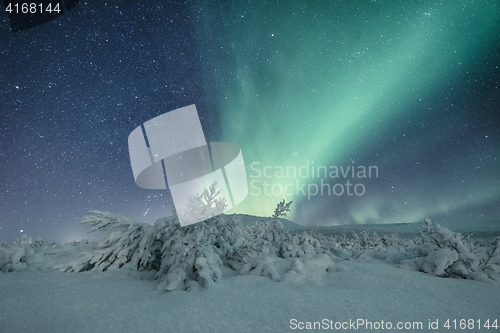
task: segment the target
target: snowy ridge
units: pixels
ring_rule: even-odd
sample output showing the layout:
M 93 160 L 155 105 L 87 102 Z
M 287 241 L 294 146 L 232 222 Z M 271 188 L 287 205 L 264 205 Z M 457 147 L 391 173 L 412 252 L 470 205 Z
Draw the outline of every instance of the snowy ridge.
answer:
M 256 223 L 261 222 L 271 221 L 273 219 L 270 217 L 261 217 L 252 215 L 244 214 L 235 214 L 240 220 L 244 228 L 245 227 L 251 227 L 256 224 Z M 287 219 L 283 218 L 277 218 L 283 225 L 288 231 L 303 230 L 307 228 L 307 227 L 295 223 Z
M 327 234 L 351 234 L 353 231 L 358 233 L 362 231 L 373 232 L 380 234 L 391 234 L 396 233 L 401 236 L 407 238 L 412 238 L 415 236 L 420 236 L 422 229 L 422 221 L 411 223 L 372 224 L 352 224 L 328 226 L 310 226 L 298 224 L 284 218 L 279 218 L 285 228 L 291 232 L 296 232 L 313 230 L 317 230 Z M 465 220 L 459 221 L 449 221 L 439 222 L 439 224 L 449 229 L 466 235 L 470 235 L 474 238 L 483 238 L 500 236 L 500 221 L 497 220 L 477 221 L 472 222 Z M 269 221 L 270 217 L 261 217 L 243 214 L 237 214 L 241 219 L 243 226 L 251 226 L 260 221 Z

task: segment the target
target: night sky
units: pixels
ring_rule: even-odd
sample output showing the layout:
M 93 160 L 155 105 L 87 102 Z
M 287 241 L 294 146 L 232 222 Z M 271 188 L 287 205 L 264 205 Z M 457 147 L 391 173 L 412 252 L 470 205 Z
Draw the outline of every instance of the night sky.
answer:
M 110 1 L 82 1 L 65 15 L 37 27 L 14 34 L 2 8 L 0 22 L 0 240 L 12 241 L 24 234 L 49 240 L 70 241 L 89 237 L 78 221 L 91 210 L 109 210 L 151 223 L 160 217 L 170 215 L 173 207 L 169 191 L 139 189 L 134 181 L 126 142 L 131 131 L 154 116 L 195 103 L 207 141 L 228 141 L 240 145 L 247 169 L 249 196 L 231 212 L 270 216 L 281 199 L 293 200 L 291 220 L 304 225 L 416 222 L 427 216 L 438 222 L 464 220 L 471 222 L 500 219 L 500 4 L 495 1 L 446 0 L 442 1 L 285 1 L 195 2 L 145 1 Z M 317 177 L 317 166 L 355 168 L 355 177 Z M 309 166 L 309 176 L 279 174 L 280 166 L 286 171 Z M 377 166 L 378 177 L 356 177 L 362 167 Z M 323 184 L 325 192 L 308 198 L 307 191 Z M 265 195 L 264 180 L 276 195 Z M 327 185 L 334 188 L 337 194 L 326 194 Z M 353 184 L 348 196 L 346 182 Z M 268 178 L 261 174 L 266 165 Z

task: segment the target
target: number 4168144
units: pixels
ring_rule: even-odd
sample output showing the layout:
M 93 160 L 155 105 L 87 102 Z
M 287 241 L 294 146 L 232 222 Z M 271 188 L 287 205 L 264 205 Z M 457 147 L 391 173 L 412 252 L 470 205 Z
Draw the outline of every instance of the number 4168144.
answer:
M 464 319 L 458 320 L 456 319 L 452 320 L 448 319 L 443 326 L 448 329 L 482 329 L 480 328 L 487 329 L 498 329 L 497 319 L 495 319 L 490 325 L 490 321 L 489 319 L 484 322 L 481 325 L 481 320 L 468 319 L 468 320 Z
M 17 4 L 8 3 L 6 8 L 6 12 L 11 13 L 21 14 L 54 13 L 52 12 L 58 13 L 61 11 L 59 7 L 59 3 L 56 3 L 53 7 L 51 2 L 46 7 L 43 3 L 36 4 L 38 3 L 24 3 L 20 4 L 16 3 Z

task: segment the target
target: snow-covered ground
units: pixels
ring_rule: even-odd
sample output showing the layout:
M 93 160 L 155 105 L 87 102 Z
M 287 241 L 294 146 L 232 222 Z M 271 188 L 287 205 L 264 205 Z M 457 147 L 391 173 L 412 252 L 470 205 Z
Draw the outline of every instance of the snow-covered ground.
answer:
M 341 322 L 363 319 L 373 322 L 422 322 L 425 328 L 421 331 L 428 332 L 427 326 L 429 321 L 439 320 L 441 332 L 446 330 L 442 326 L 447 319 L 473 319 L 482 321 L 500 319 L 500 284 L 468 280 L 444 279 L 422 273 L 404 270 L 375 260 L 367 262 L 346 261 L 341 263 L 350 270 L 325 274 L 320 281 L 310 282 L 294 285 L 279 283 L 260 276 L 237 276 L 225 279 L 211 287 L 194 291 L 183 291 L 161 292 L 156 290 L 157 283 L 119 274 L 86 272 L 77 274 L 56 272 L 34 272 L 26 271 L 0 274 L 0 330 L 5 333 L 38 332 L 121 332 L 291 332 L 291 319 L 303 322 L 321 321 L 325 319 Z
M 373 254 L 356 257 L 339 256 L 335 263 L 335 269 L 325 271 L 322 260 L 303 261 L 304 265 L 296 276 L 284 277 L 278 282 L 260 275 L 240 275 L 223 266 L 222 279 L 206 288 L 195 287 L 186 291 L 178 290 L 168 292 L 157 290 L 158 281 L 151 279 L 151 274 L 124 270 L 97 272 L 66 273 L 45 269 L 40 261 L 22 270 L 0 274 L 0 332 L 7 333 L 52 332 L 231 332 L 277 332 L 306 331 L 308 322 L 312 325 L 316 322 L 316 330 L 347 331 L 373 332 L 402 331 L 396 325 L 406 325 L 408 331 L 434 332 L 455 331 L 479 332 L 499 330 L 494 328 L 487 329 L 483 326 L 488 319 L 490 325 L 500 318 L 500 283 L 496 281 L 481 281 L 440 277 L 402 268 L 400 264 L 385 260 L 388 256 Z M 396 225 L 396 229 L 407 227 L 409 233 L 419 234 L 414 225 Z M 328 229 L 332 234 L 346 232 L 348 227 L 333 227 Z M 486 231 L 492 237 L 500 234 L 496 224 Z M 462 318 L 467 321 L 467 329 L 459 329 Z M 435 324 L 438 320 L 438 329 L 429 329 L 429 321 Z M 61 255 L 61 250 L 52 252 L 53 260 Z M 379 230 L 381 226 L 364 226 L 368 230 Z M 451 326 L 449 330 L 444 327 L 448 319 Z M 384 231 L 391 231 L 390 227 L 383 225 Z

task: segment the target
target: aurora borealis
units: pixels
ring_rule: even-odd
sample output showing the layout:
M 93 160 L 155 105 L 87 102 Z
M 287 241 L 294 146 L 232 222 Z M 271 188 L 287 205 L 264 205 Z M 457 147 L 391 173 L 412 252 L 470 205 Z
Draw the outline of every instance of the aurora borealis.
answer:
M 499 12 L 498 6 L 481 2 L 397 2 L 379 1 L 341 2 L 335 3 L 303 2 L 287 7 L 278 4 L 242 6 L 224 21 L 218 61 L 214 61 L 214 68 L 229 75 L 229 79 L 219 79 L 217 88 L 224 139 L 238 143 L 245 153 L 245 159 L 271 166 L 298 166 L 314 162 L 318 165 L 377 165 L 380 169 L 380 178 L 368 180 L 366 195 L 351 198 L 287 196 L 296 202 L 293 217 L 303 223 L 369 223 L 416 221 L 427 215 L 448 214 L 466 207 L 487 204 L 499 198 L 499 186 L 492 187 L 492 180 L 498 180 L 498 87 L 489 86 L 487 93 L 473 83 L 488 74 L 498 80 L 499 22 L 495 17 Z M 264 200 L 258 197 L 247 199 L 246 213 L 267 214 L 279 198 Z M 286 186 L 291 179 L 275 178 L 268 181 Z M 320 183 L 319 179 L 299 179 L 300 184 Z
M 143 122 L 165 112 L 195 103 L 208 141 L 234 142 L 241 147 L 249 180 L 266 181 L 277 189 L 287 187 L 295 194 L 251 195 L 231 212 L 269 217 L 280 199 L 293 200 L 291 220 L 306 225 L 415 222 L 425 217 L 450 220 L 498 219 L 500 155 L 500 5 L 492 1 L 377 1 L 211 2 L 183 2 L 141 1 L 131 6 L 112 1 L 104 3 L 82 2 L 62 18 L 24 32 L 12 34 L 4 17 L 0 33 L 1 166 L 4 171 L 1 195 L 0 238 L 17 238 L 21 229 L 35 236 L 69 239 L 82 236 L 77 222 L 89 209 L 111 210 L 150 222 L 171 212 L 170 193 L 136 188 L 127 154 L 128 133 Z M 347 183 L 364 186 L 364 195 L 337 194 L 308 196 L 297 192 L 297 188 Z M 276 174 L 280 167 L 298 170 L 303 166 L 339 169 L 339 178 Z M 358 177 L 359 167 L 377 167 L 378 177 Z M 356 175 L 341 172 L 349 167 L 356 167 Z M 273 171 L 265 177 L 262 170 Z

